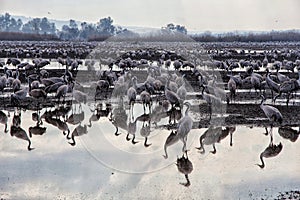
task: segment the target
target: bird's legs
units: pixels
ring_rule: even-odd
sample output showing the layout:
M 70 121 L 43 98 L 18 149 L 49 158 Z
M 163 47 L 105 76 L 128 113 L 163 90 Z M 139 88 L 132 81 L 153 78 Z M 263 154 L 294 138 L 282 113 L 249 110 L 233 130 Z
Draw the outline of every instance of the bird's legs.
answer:
M 266 126 L 265 127 L 265 131 L 267 131 L 263 134 L 268 135 L 269 133 L 269 132 Z
M 271 124 L 270 133 L 270 144 L 273 144 L 273 126 Z
M 290 97 L 290 93 L 287 93 L 287 103 L 286 101 L 287 108 L 289 103 Z

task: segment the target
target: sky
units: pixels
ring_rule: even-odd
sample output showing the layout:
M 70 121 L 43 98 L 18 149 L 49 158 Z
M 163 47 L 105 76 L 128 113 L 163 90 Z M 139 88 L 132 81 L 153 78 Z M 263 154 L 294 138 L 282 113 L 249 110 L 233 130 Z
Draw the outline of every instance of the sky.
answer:
M 300 29 L 300 0 L 202 0 L 88 0 L 17 0 L 0 0 L 0 14 L 7 12 L 13 15 L 18 15 L 30 17 L 47 17 L 51 19 L 67 20 L 72 19 L 96 23 L 101 18 L 111 16 L 116 24 L 124 26 L 131 26 L 152 27 L 159 28 L 169 23 L 184 25 L 188 30 L 207 31 L 220 31 L 251 30 L 255 31 L 276 30 Z

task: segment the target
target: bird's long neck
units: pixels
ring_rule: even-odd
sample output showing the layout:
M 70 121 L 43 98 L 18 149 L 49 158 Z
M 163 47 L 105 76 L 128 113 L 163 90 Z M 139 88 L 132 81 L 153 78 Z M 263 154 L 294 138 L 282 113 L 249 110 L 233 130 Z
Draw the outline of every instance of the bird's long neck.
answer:
M 205 138 L 206 134 L 202 134 L 204 135 L 201 135 L 199 139 L 200 145 L 199 149 L 198 147 L 197 149 L 201 150 L 203 147 L 203 139 Z
M 203 85 L 201 86 L 202 88 L 202 96 L 204 93 L 205 87 Z
M 16 70 L 16 77 L 14 78 L 19 79 L 19 72 L 20 71 Z
M 263 106 L 264 101 L 265 101 L 263 97 L 260 104 L 260 106 Z
M 135 88 L 137 85 L 137 79 L 133 79 L 132 82 L 132 83 L 134 86 Z
M 202 85 L 206 82 L 202 74 L 199 75 L 200 79 L 200 84 Z
M 266 77 L 268 77 L 270 73 L 268 68 L 267 70 L 266 68 Z
M 185 116 L 188 116 L 188 113 L 190 109 L 190 107 L 191 106 L 187 105 L 187 108 L 185 112 Z

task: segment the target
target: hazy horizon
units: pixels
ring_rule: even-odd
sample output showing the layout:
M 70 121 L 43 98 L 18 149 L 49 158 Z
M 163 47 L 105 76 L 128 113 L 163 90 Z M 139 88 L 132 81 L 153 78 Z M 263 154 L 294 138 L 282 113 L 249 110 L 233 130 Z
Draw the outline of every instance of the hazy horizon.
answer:
M 283 30 L 300 29 L 300 12 L 297 11 L 300 6 L 300 1 L 294 0 L 281 1 L 279 0 L 254 0 L 250 1 L 230 0 L 226 0 L 222 1 L 214 0 L 207 1 L 203 0 L 191 0 L 187 1 L 179 0 L 168 0 L 162 1 L 154 0 L 150 1 L 136 0 L 113 0 L 109 1 L 99 0 L 91 0 L 87 3 L 82 0 L 72 1 L 68 0 L 62 1 L 55 0 L 49 1 L 44 1 L 32 0 L 28 1 L 16 0 L 1 0 L 0 5 L 0 13 L 4 14 L 7 12 L 12 15 L 30 17 L 46 17 L 53 20 L 66 21 L 73 19 L 77 21 L 84 21 L 92 23 L 96 23 L 101 18 L 110 16 L 114 20 L 114 24 L 125 26 L 130 26 L 155 28 L 159 28 L 169 23 L 184 25 L 189 32 L 198 31 L 227 32 L 228 31 L 260 31 Z

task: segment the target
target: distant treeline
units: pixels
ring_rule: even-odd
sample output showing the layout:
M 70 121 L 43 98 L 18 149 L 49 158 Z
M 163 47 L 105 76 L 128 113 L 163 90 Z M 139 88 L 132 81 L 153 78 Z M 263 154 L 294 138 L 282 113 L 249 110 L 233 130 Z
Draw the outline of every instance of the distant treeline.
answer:
M 242 33 L 231 32 L 223 34 L 219 34 L 215 35 L 209 32 L 197 35 L 191 35 L 191 36 L 195 41 L 200 42 L 263 42 L 280 41 L 285 42 L 300 41 L 300 31 L 294 30 L 290 30 L 288 31 L 273 31 L 269 32 L 251 33 L 246 33 L 240 34 Z
M 0 40 L 7 40 L 8 38 L 13 40 L 17 40 L 25 38 L 29 40 L 40 40 L 41 37 L 46 40 L 57 40 L 58 38 L 62 40 L 87 40 L 91 38 L 114 35 L 126 30 L 118 26 L 113 25 L 113 19 L 110 17 L 106 17 L 101 19 L 96 23 L 91 23 L 83 22 L 78 25 L 74 19 L 70 19 L 68 24 L 63 25 L 61 30 L 58 30 L 55 23 L 49 21 L 48 17 L 38 18 L 34 18 L 30 20 L 25 23 L 20 19 L 16 19 L 12 17 L 9 13 L 5 13 L 4 15 L 0 15 Z
M 140 35 L 124 28 L 114 25 L 112 17 L 106 17 L 101 19 L 96 23 L 90 23 L 84 22 L 77 24 L 75 20 L 71 19 L 69 20 L 69 24 L 63 25 L 61 30 L 58 30 L 55 23 L 49 21 L 46 17 L 40 18 L 33 18 L 25 23 L 20 19 L 14 19 L 8 12 L 3 15 L 0 15 L 0 40 L 59 40 L 82 41 L 103 41 L 108 39 L 113 36 L 118 36 L 112 38 L 112 40 L 119 41 L 144 41 L 148 42 L 161 41 L 171 42 L 182 41 L 213 42 L 257 42 L 280 41 L 288 42 L 293 41 L 300 41 L 300 30 L 260 32 L 258 33 L 251 32 L 247 33 L 232 32 L 219 34 L 214 34 L 208 31 L 204 33 L 195 35 L 187 35 L 187 30 L 184 26 L 171 23 L 168 24 L 155 33 L 146 35 Z
M 25 23 L 20 19 L 16 19 L 12 17 L 9 13 L 5 13 L 4 15 L 0 15 L 0 40 L 41 40 L 42 37 L 45 40 L 55 40 L 60 39 L 60 40 L 83 41 L 102 41 L 112 36 L 118 35 L 124 33 L 131 36 L 136 34 L 124 28 L 120 27 L 113 24 L 113 19 L 109 16 L 101 19 L 96 23 L 91 23 L 83 22 L 79 24 L 74 20 L 70 19 L 68 24 L 62 26 L 61 30 L 58 30 L 55 23 L 49 21 L 48 17 L 38 18 L 34 18 L 30 20 Z M 166 29 L 172 32 L 178 32 L 183 34 L 187 34 L 187 29 L 183 26 L 171 23 L 161 29 Z

